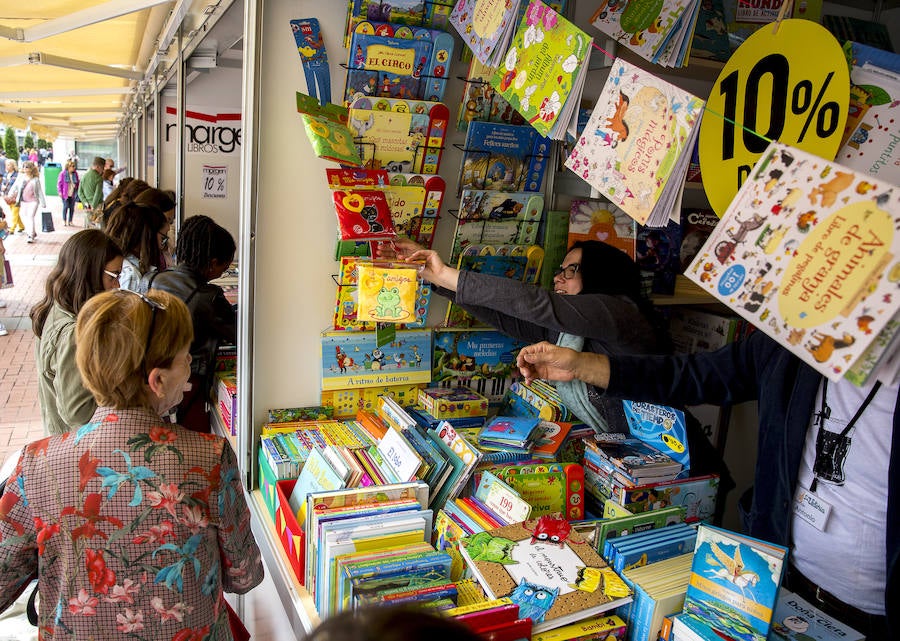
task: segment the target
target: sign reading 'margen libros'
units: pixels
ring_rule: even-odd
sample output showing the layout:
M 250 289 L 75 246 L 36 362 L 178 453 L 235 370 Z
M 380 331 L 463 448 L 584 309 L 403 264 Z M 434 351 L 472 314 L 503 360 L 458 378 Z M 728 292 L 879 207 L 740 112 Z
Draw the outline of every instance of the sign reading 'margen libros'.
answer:
M 234 154 L 239 151 L 241 144 L 241 113 L 226 113 L 208 114 L 197 110 L 187 109 L 184 130 L 184 137 L 187 153 L 202 154 Z M 165 143 L 175 142 L 177 123 L 171 120 L 178 114 L 176 108 L 166 106 Z

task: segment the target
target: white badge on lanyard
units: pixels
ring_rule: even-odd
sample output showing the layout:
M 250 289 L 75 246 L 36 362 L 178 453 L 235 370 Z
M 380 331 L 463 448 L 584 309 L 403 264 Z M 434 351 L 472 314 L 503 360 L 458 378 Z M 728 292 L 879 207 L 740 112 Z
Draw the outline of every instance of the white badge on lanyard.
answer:
M 798 487 L 793 504 L 793 514 L 820 531 L 824 531 L 832 508 L 830 504 L 811 490 Z

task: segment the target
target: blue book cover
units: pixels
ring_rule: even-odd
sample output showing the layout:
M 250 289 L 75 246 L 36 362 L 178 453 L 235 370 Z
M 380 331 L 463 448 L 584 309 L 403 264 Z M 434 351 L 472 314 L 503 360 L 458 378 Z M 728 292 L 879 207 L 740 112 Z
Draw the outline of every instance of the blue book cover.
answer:
M 490 420 L 479 432 L 478 441 L 479 445 L 502 448 L 507 446 L 522 449 L 530 449 L 539 430 L 540 418 L 504 416 L 497 416 Z
M 689 619 L 712 623 L 718 631 L 729 636 L 754 641 L 765 641 L 771 624 L 788 552 L 787 548 L 712 526 L 699 525 L 690 578 L 685 600 L 684 611 Z
M 471 122 L 467 131 L 459 185 L 460 189 L 481 189 L 513 192 L 522 191 L 539 191 L 549 157 L 550 140 L 537 134 L 533 128 L 527 125 L 511 125 L 487 122 Z
M 361 33 L 357 31 L 352 34 L 349 63 L 344 99 L 349 103 L 359 94 L 366 97 L 380 96 L 394 98 L 423 99 L 425 87 L 423 77 L 432 55 L 433 43 L 427 40 L 392 38 L 372 33 Z
M 691 528 L 691 532 L 681 532 L 652 542 L 642 549 L 625 549 L 618 554 L 613 565 L 617 572 L 622 572 L 630 568 L 644 566 L 669 558 L 692 552 L 694 548 L 697 533 Z
M 683 475 L 690 469 L 690 458 L 688 449 L 687 432 L 684 412 L 671 407 L 647 403 L 624 400 L 622 403 L 630 434 L 668 455 L 683 466 Z

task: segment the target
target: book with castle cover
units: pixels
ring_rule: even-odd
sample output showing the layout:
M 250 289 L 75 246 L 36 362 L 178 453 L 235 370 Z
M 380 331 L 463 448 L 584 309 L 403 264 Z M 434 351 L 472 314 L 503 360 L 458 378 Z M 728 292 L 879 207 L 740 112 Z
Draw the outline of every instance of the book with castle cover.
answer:
M 532 618 L 535 633 L 553 629 L 611 610 L 630 601 L 631 591 L 591 546 L 562 517 L 550 515 L 468 536 L 460 541 L 460 552 L 489 599 L 508 597 L 520 607 L 519 616 Z
M 484 122 L 472 122 L 468 127 L 458 188 L 514 192 L 527 191 L 532 192 L 539 191 L 549 159 L 550 139 L 539 135 L 533 127 Z
M 457 127 L 458 131 L 466 131 L 470 122 L 475 121 L 483 121 L 504 123 L 514 125 L 520 125 L 525 124 L 524 118 L 502 97 L 490 83 L 491 79 L 496 72 L 496 67 L 485 65 L 476 59 L 472 59 L 470 65 L 458 114 Z
M 507 50 L 509 42 L 516 25 L 520 0 L 459 0 L 450 15 L 449 20 L 461 37 L 464 43 L 472 52 L 475 59 L 487 66 L 497 66 Z
M 590 36 L 539 0 L 530 0 L 501 63 L 491 81 L 492 85 L 539 134 L 555 140 L 565 140 L 567 132 L 575 136 L 578 108 L 589 63 L 592 41 Z
M 568 247 L 575 242 L 593 240 L 606 243 L 628 254 L 630 258 L 635 259 L 635 247 L 638 228 L 635 220 L 619 208 L 604 200 L 595 200 L 573 199 L 570 205 L 568 233 Z
M 704 103 L 699 98 L 621 59 L 616 59 L 588 122 L 565 163 L 568 168 L 641 224 L 653 227 L 664 227 L 669 219 L 680 222 L 679 202 Z
M 684 604 L 685 622 L 691 628 L 709 626 L 730 637 L 739 637 L 753 641 L 766 641 L 777 600 L 778 591 L 786 565 L 788 548 L 712 526 L 701 524 L 698 531 L 689 581 Z
M 774 141 L 759 160 L 685 275 L 833 382 L 844 376 L 898 312 L 900 301 L 895 292 L 900 275 L 900 237 L 895 230 L 900 220 L 900 192 L 891 184 Z

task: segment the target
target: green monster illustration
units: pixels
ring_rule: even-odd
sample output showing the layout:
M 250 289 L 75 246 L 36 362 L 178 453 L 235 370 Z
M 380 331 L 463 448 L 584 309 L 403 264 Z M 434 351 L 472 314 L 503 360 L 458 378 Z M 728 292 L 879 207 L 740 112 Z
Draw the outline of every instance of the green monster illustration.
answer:
M 494 562 L 502 564 L 518 564 L 509 556 L 516 543 L 509 539 L 501 537 L 494 537 L 486 532 L 480 532 L 463 541 L 470 558 L 475 561 L 485 561 Z
M 375 316 L 383 318 L 397 318 L 403 316 L 404 312 L 399 294 L 399 291 L 397 287 L 390 288 L 382 287 L 376 297 L 378 304 L 375 309 Z

